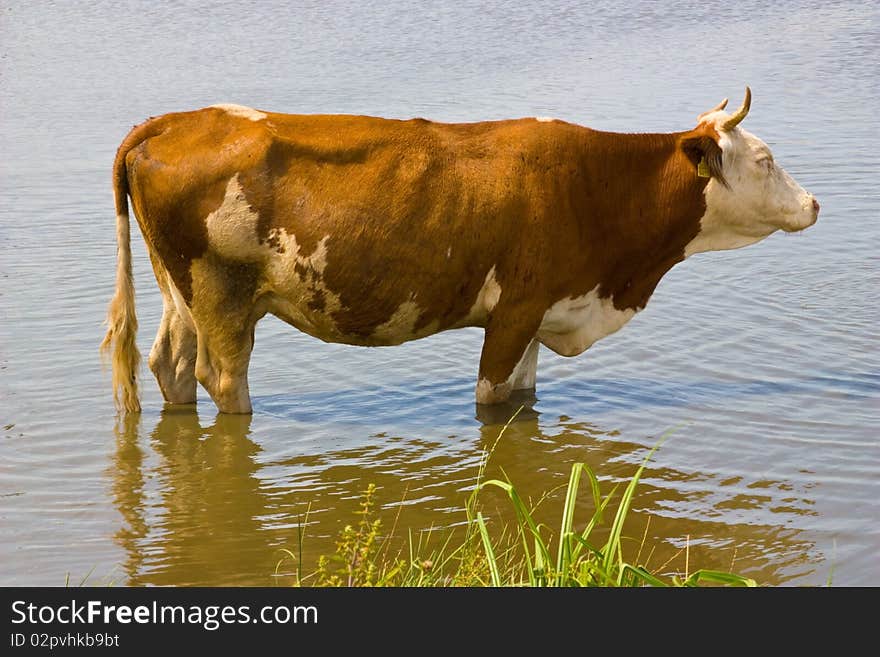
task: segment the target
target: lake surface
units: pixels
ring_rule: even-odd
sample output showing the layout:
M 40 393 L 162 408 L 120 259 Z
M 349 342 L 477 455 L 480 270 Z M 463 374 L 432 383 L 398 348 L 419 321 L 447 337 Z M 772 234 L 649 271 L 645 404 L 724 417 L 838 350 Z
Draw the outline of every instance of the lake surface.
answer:
M 0 585 L 60 585 L 80 581 L 140 585 L 268 585 L 290 581 L 273 575 L 282 547 L 294 548 L 306 511 L 305 561 L 331 550 L 339 529 L 354 521 L 360 490 L 375 482 L 384 519 L 414 531 L 458 525 L 484 450 L 492 446 L 513 407 L 479 414 L 472 399 L 482 331 L 467 328 L 390 349 L 325 345 L 270 317 L 259 324 L 250 372 L 253 418 L 220 416 L 203 390 L 197 408 L 165 409 L 154 378 L 144 369 L 141 417 L 118 424 L 97 349 L 114 283 L 116 245 L 110 175 L 114 151 L 131 126 L 152 115 L 230 101 L 275 111 L 352 113 L 456 121 L 549 115 L 601 129 L 632 132 L 684 130 L 725 95 L 737 106 L 748 83 L 755 97 L 745 126 L 770 144 L 778 161 L 823 204 L 818 224 L 799 236 L 776 235 L 744 250 L 696 255 L 666 275 L 648 307 L 625 328 L 572 360 L 541 351 L 536 396 L 497 443 L 488 474 L 504 472 L 532 499 L 566 482 L 572 462 L 587 462 L 607 485 L 630 476 L 661 434 L 673 430 L 646 470 L 625 533 L 652 551 L 648 566 L 664 572 L 684 571 L 685 545 L 690 566 L 729 569 L 777 585 L 880 585 L 880 117 L 880 4 L 869 2 L 702 3 L 693 8 L 666 1 L 623 10 L 615 3 L 457 3 L 429 8 L 406 2 L 379 8 L 351 2 L 249 7 L 227 2 L 196 10 L 175 3 L 105 2 L 54 5 L 12 1 L 0 11 Z M 161 315 L 161 301 L 138 231 L 133 240 L 141 351 L 147 355 Z M 552 527 L 560 516 L 559 491 L 541 506 Z M 490 516 L 504 500 L 489 498 Z M 580 519 L 590 514 L 585 494 Z

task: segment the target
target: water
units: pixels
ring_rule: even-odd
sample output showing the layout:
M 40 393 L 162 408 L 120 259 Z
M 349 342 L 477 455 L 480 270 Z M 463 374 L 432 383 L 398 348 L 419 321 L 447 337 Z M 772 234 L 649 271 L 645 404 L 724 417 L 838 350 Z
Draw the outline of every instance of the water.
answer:
M 666 275 L 647 309 L 622 330 L 573 360 L 541 352 L 537 399 L 500 440 L 491 461 L 532 498 L 566 481 L 572 462 L 586 461 L 609 482 L 628 477 L 663 432 L 675 428 L 648 468 L 627 531 L 661 572 L 683 571 L 686 544 L 690 567 L 730 568 L 769 584 L 824 584 L 874 585 L 880 582 L 880 363 L 878 135 L 880 9 L 876 3 L 785 2 L 683 5 L 666 1 L 623 10 L 615 3 L 458 3 L 428 8 L 416 2 L 381 8 L 346 2 L 249 7 L 223 2 L 198 11 L 176 3 L 119 2 L 59 5 L 8 1 L 0 11 L 0 290 L 0 584 L 62 585 L 66 579 L 125 584 L 272 584 L 280 547 L 294 548 L 307 509 L 306 558 L 329 550 L 368 482 L 376 483 L 387 523 L 415 529 L 458 525 L 483 450 L 493 444 L 510 408 L 478 416 L 472 399 L 481 332 L 468 328 L 387 350 L 322 344 L 269 317 L 259 325 L 251 371 L 254 418 L 220 417 L 202 391 L 198 409 L 164 410 L 156 384 L 147 372 L 143 386 L 144 411 L 138 421 L 116 425 L 107 374 L 100 370 L 97 348 L 114 280 L 115 242 L 110 170 L 116 146 L 132 125 L 151 115 L 227 101 L 291 112 L 345 112 L 458 121 L 548 114 L 608 131 L 677 131 L 727 95 L 736 106 L 747 83 L 755 93 L 747 127 L 771 144 L 778 161 L 823 203 L 819 224 L 800 236 L 777 235 L 744 250 L 695 256 Z M 140 235 L 134 237 L 140 349 L 147 354 L 162 312 Z M 558 494 L 543 506 L 547 521 L 558 523 Z M 494 517 L 504 500 L 488 497 L 486 510 Z

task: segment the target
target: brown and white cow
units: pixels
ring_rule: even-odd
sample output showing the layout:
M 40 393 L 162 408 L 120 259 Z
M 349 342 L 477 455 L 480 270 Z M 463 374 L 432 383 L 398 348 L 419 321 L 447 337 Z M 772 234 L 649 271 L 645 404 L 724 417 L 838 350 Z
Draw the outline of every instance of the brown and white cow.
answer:
M 750 108 L 750 90 L 743 104 L 732 116 L 723 111 L 726 102 L 701 115 L 693 130 L 668 134 L 621 134 L 596 131 L 559 120 L 525 119 L 460 124 L 341 115 L 287 115 L 228 105 L 160 116 L 135 127 L 120 145 L 114 165 L 118 250 L 116 293 L 108 312 L 109 329 L 102 347 L 112 352 L 114 393 L 123 411 L 138 411 L 136 330 L 127 197 L 131 199 L 164 301 L 164 314 L 148 361 L 167 402 L 194 403 L 198 380 L 222 412 L 250 413 L 247 374 L 256 322 L 268 312 L 323 341 L 369 346 L 394 345 L 449 329 L 470 326 L 486 328 L 475 395 L 479 404 L 505 401 L 513 390 L 534 387 L 539 343 L 564 356 L 575 356 L 622 326 L 646 305 L 659 280 L 671 267 L 695 252 L 736 248 L 756 242 L 777 230 L 800 231 L 816 222 L 819 203 L 776 164 L 766 144 L 738 126 Z

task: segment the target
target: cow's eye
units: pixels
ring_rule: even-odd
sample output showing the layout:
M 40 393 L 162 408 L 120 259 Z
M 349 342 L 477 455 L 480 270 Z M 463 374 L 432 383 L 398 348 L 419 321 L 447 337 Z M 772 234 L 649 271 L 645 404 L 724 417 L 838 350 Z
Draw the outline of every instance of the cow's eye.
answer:
M 773 161 L 772 157 L 766 156 L 762 156 L 757 160 L 757 164 L 767 169 L 771 169 L 773 166 Z

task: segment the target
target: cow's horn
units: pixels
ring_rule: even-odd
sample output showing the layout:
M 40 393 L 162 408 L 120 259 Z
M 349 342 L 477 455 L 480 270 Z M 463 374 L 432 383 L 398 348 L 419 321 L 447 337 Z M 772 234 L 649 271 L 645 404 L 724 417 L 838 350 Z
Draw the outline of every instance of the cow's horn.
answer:
M 726 97 L 720 103 L 713 108 L 701 114 L 697 117 L 697 121 L 701 120 L 708 115 L 714 112 L 722 110 L 727 106 L 728 100 Z
M 751 92 L 749 87 L 747 85 L 744 101 L 740 108 L 731 116 L 726 120 L 722 126 L 722 130 L 727 131 L 731 130 L 735 127 L 745 118 L 749 111 L 751 100 Z

